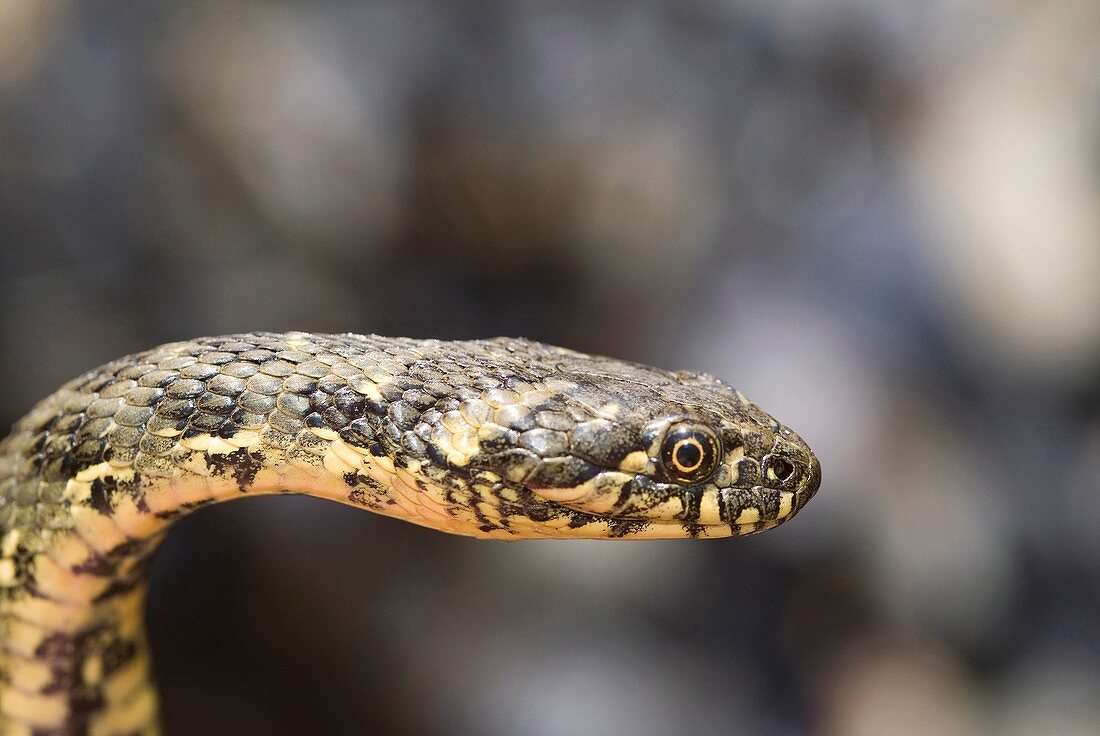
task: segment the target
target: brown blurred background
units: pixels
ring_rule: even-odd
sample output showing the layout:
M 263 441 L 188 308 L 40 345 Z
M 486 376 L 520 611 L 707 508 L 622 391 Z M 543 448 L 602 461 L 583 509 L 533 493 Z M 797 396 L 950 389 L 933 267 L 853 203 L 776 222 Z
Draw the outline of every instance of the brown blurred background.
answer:
M 1094 734 L 1100 719 L 1100 52 L 1100 6 L 1086 0 L 1031 3 L 988 0 L 749 0 L 520 2 L 435 0 L 142 3 L 0 0 L 0 418 L 5 426 L 63 381 L 105 360 L 167 340 L 253 329 L 373 332 L 447 338 L 516 334 L 663 366 L 704 370 L 723 376 L 799 431 L 822 457 L 826 483 L 797 521 L 759 538 L 711 543 L 476 543 L 302 498 L 268 499 L 204 511 L 181 523 L 157 562 L 150 614 L 167 734 L 347 734 L 532 736 Z

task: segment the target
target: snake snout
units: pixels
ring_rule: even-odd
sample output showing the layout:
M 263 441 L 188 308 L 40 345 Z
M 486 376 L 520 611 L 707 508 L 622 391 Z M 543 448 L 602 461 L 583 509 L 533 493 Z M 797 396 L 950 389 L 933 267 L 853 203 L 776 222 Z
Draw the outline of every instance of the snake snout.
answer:
M 821 481 L 821 464 L 812 452 L 808 452 L 808 467 L 807 471 L 802 478 L 796 491 L 796 510 L 805 505 L 816 493 L 819 488 Z

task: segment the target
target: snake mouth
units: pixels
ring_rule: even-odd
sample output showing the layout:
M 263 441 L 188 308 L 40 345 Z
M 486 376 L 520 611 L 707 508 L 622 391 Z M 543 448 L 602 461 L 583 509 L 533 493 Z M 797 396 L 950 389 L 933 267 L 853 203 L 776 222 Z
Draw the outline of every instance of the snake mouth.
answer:
M 571 527 L 607 530 L 595 535 L 582 533 L 577 536 L 610 536 L 616 538 L 715 538 L 755 534 L 778 526 L 794 516 L 805 504 L 816 489 L 816 483 L 806 481 L 804 488 L 781 490 L 758 485 L 746 488 L 723 488 L 693 489 L 654 483 L 644 475 L 632 474 L 626 484 L 617 483 L 609 489 L 587 483 L 566 487 L 542 487 L 522 486 L 532 504 L 526 512 L 539 522 L 551 517 L 569 517 Z M 646 491 L 656 488 L 664 492 L 658 499 L 646 498 Z

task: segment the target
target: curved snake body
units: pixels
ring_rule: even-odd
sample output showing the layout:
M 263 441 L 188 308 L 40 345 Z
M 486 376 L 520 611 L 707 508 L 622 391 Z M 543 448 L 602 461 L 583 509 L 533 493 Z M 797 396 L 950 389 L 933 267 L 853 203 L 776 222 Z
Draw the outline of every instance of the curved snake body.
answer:
M 722 537 L 766 530 L 792 517 L 817 491 L 821 470 L 810 449 L 795 435 L 722 381 L 704 374 L 666 371 L 517 339 L 452 342 L 371 336 L 254 333 L 173 343 L 114 361 L 67 384 L 31 410 L 0 445 L 0 734 L 121 736 L 157 733 L 155 699 L 141 619 L 149 561 L 173 520 L 191 510 L 222 500 L 272 493 L 308 493 L 456 534 L 506 539 L 541 537 L 608 538 Z

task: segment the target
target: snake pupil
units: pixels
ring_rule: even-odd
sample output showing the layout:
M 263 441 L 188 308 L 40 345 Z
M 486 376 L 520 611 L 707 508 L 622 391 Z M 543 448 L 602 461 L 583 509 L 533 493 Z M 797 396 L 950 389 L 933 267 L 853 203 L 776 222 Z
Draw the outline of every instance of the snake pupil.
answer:
M 681 470 L 689 472 L 697 469 L 702 462 L 703 456 L 702 449 L 697 440 L 685 440 L 678 443 L 675 455 L 676 464 Z
M 709 428 L 701 425 L 684 423 L 671 427 L 665 436 L 662 448 L 662 460 L 665 472 L 673 482 L 701 482 L 711 475 L 717 468 L 720 458 L 720 442 L 716 434 Z

